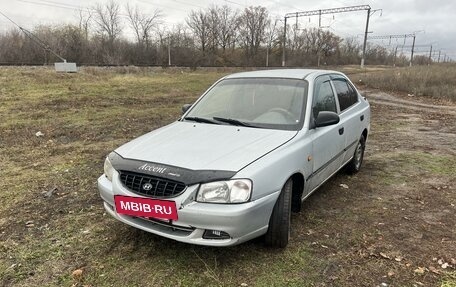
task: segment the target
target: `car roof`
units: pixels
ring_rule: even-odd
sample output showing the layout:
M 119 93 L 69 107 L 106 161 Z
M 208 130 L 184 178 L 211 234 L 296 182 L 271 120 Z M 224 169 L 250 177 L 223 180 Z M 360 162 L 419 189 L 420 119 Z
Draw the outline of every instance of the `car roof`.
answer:
M 321 74 L 335 73 L 340 74 L 340 72 L 330 70 L 308 69 L 275 69 L 271 70 L 261 70 L 245 72 L 237 73 L 226 76 L 225 79 L 236 78 L 283 78 L 300 79 L 304 79 L 311 75 L 315 77 Z

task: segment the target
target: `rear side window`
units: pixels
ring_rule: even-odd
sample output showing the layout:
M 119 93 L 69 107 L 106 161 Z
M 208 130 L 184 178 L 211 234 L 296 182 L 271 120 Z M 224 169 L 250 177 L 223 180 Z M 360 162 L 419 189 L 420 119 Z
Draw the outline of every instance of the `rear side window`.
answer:
M 335 78 L 332 80 L 336 91 L 340 107 L 341 112 L 345 110 L 356 103 L 358 100 L 357 94 L 356 92 L 346 79 L 340 78 Z
M 318 117 L 317 116 L 320 111 L 328 111 L 337 112 L 336 103 L 333 91 L 331 86 L 329 76 L 324 76 L 317 79 L 315 83 L 315 88 L 313 104 L 313 110 L 312 108 L 314 118 Z

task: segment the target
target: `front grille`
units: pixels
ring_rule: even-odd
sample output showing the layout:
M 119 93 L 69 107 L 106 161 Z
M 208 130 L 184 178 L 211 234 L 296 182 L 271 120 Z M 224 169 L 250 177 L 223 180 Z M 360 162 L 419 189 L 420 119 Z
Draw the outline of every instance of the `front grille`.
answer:
M 180 194 L 184 191 L 186 187 L 184 183 L 152 176 L 144 174 L 127 171 L 120 171 L 120 179 L 124 186 L 133 192 L 144 196 L 165 198 L 168 197 L 174 197 Z M 149 190 L 144 190 L 144 185 L 149 182 L 152 186 Z

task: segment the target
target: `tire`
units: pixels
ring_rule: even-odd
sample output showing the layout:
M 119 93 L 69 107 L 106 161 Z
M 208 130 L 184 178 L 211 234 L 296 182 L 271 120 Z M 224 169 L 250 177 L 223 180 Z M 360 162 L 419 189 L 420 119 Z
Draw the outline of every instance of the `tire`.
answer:
M 291 225 L 291 213 L 292 191 L 293 182 L 290 178 L 285 184 L 282 189 L 279 197 L 276 202 L 271 216 L 269 222 L 269 227 L 267 232 L 265 236 L 265 245 L 276 248 L 283 248 L 287 246 L 290 237 Z
M 358 172 L 361 168 L 364 156 L 365 146 L 365 140 L 364 135 L 361 135 L 361 136 L 356 147 L 352 160 L 347 164 L 347 169 L 348 173 L 353 174 Z

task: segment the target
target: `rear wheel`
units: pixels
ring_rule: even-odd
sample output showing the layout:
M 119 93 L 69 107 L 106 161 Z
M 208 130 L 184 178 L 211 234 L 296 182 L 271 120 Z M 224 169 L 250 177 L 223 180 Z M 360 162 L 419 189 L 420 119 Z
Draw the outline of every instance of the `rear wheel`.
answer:
M 265 236 L 265 241 L 266 245 L 273 247 L 279 248 L 283 248 L 287 246 L 290 237 L 291 225 L 291 206 L 292 190 L 293 182 L 290 178 L 285 184 L 282 189 L 279 197 L 275 205 L 271 216 L 269 222 L 269 227 L 267 232 Z
M 363 161 L 365 146 L 365 140 L 364 135 L 361 135 L 361 136 L 356 147 L 352 160 L 347 164 L 347 171 L 350 173 L 357 173 L 361 168 L 361 166 Z

